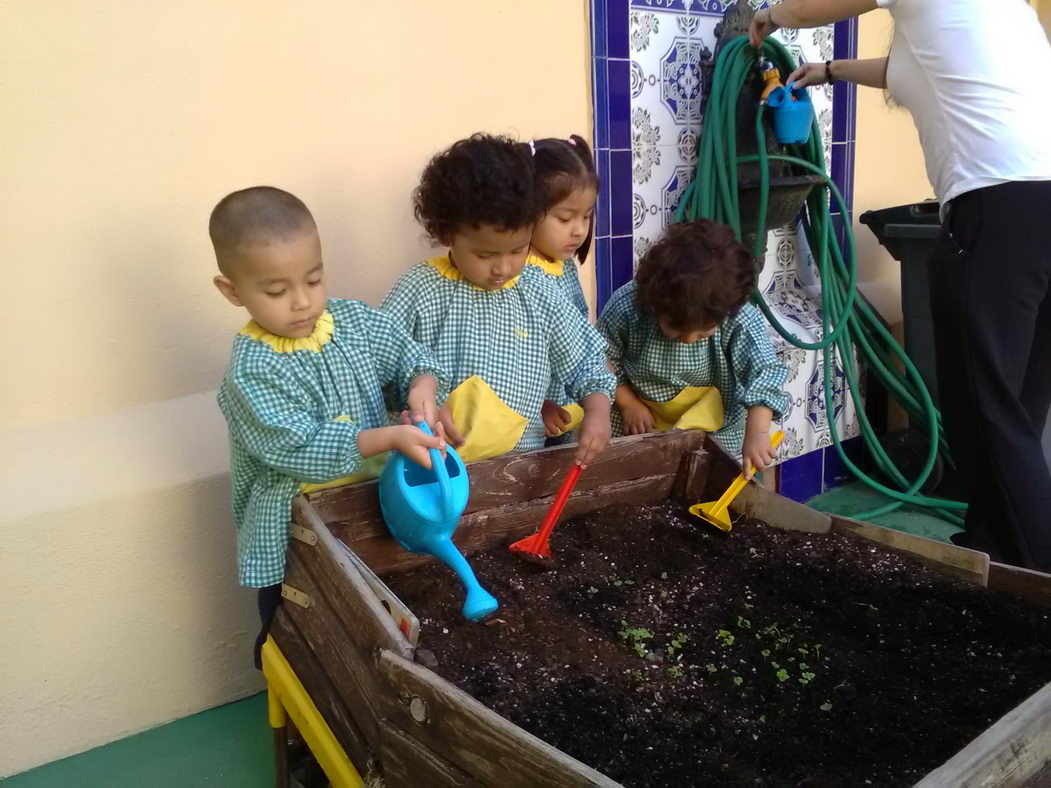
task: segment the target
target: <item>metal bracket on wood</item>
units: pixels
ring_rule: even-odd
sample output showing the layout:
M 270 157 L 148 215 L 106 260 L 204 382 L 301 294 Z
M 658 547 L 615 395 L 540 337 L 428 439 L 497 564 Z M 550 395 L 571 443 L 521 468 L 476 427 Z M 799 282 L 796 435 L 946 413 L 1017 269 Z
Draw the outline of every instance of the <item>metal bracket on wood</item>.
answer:
M 311 601 L 307 594 L 282 582 L 281 596 L 291 602 L 304 608 L 309 608 Z
M 293 523 L 292 526 L 292 537 L 300 541 L 313 546 L 317 544 L 318 538 L 316 532 L 297 524 Z

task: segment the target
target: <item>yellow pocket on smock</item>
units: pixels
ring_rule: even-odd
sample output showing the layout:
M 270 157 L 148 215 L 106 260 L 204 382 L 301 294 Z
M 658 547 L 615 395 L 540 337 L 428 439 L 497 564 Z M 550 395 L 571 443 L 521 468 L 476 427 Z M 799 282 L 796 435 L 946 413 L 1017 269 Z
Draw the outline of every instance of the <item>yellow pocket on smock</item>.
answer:
M 465 462 L 502 455 L 512 450 L 519 443 L 529 420 L 511 409 L 480 376 L 474 375 L 464 381 L 451 392 L 447 400 L 455 424 L 466 442 L 455 450 Z
M 569 424 L 556 434 L 556 437 L 563 435 L 576 429 L 580 426 L 584 413 L 582 406 L 577 403 L 572 403 L 567 405 L 561 406 L 570 416 L 570 420 Z
M 717 430 L 723 426 L 724 414 L 721 396 L 717 387 L 685 387 L 671 400 L 661 403 L 643 400 L 655 415 L 656 429 L 662 431 L 673 429 L 701 429 L 707 431 Z

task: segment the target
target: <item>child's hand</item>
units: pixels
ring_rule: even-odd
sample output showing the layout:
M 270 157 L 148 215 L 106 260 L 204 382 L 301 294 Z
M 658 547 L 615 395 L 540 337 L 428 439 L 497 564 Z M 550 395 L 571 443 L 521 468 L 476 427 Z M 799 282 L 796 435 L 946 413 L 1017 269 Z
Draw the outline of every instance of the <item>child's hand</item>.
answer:
M 425 433 L 415 425 L 404 424 L 385 428 L 391 431 L 390 438 L 391 449 L 399 451 L 412 461 L 428 469 L 432 468 L 429 450 L 436 449 L 442 452 L 444 457 L 446 445 L 442 428 L 438 426 L 438 434 L 432 436 Z
M 771 444 L 769 433 L 769 428 L 773 412 L 767 407 L 754 407 L 749 409 L 744 439 L 742 446 L 742 461 L 746 479 L 751 479 L 755 473 L 765 470 L 776 458 L 777 451 Z
M 624 430 L 626 435 L 635 435 L 653 432 L 656 426 L 654 415 L 648 406 L 640 400 L 636 399 L 635 402 L 627 402 L 620 406 L 624 423 Z
M 443 433 L 454 448 L 458 448 L 464 444 L 465 440 L 463 436 L 457 428 L 452 416 L 451 409 L 446 405 L 439 407 L 438 418 L 439 425 L 443 428 Z
M 432 375 L 424 374 L 414 378 L 410 385 L 407 396 L 407 405 L 413 422 L 425 421 L 433 430 L 439 421 L 439 408 L 436 401 L 437 381 Z
M 561 435 L 572 419 L 569 413 L 552 401 L 546 400 L 543 402 L 541 414 L 545 428 L 545 436 L 549 438 Z
M 582 403 L 584 414 L 578 432 L 578 450 L 574 461 L 584 468 L 605 448 L 609 441 L 611 433 L 611 429 L 609 413 L 610 404 L 608 398 L 604 394 L 594 393 L 586 396 Z

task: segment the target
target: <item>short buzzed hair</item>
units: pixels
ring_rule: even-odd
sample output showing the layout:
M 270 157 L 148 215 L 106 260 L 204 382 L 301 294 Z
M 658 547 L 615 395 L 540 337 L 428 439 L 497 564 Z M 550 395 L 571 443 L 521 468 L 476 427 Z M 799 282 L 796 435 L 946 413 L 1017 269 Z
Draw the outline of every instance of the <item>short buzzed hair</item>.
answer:
M 293 237 L 306 229 L 317 229 L 311 212 L 300 199 L 288 192 L 272 186 L 256 186 L 233 192 L 220 200 L 211 213 L 209 224 L 209 234 L 214 247 L 219 267 L 224 275 L 230 275 L 228 268 L 231 256 L 239 249 L 255 244 L 264 244 Z

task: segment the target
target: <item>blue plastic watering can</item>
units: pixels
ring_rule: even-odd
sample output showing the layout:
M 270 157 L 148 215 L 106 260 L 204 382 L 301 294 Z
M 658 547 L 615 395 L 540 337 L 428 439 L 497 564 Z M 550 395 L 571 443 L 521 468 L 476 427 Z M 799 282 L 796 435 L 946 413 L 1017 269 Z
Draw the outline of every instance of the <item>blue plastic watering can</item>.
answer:
M 399 452 L 392 453 L 380 477 L 379 494 L 382 513 L 392 535 L 407 551 L 432 555 L 454 569 L 467 591 L 462 614 L 469 620 L 479 620 L 498 609 L 498 601 L 480 586 L 470 566 L 451 540 L 469 498 L 469 481 L 465 465 L 455 450 L 449 447 L 444 462 L 440 450 L 430 450 L 432 470 L 425 469 Z M 424 421 L 415 425 L 429 435 L 433 434 Z
M 805 88 L 795 88 L 793 82 L 789 82 L 786 86 L 775 88 L 767 98 L 767 102 L 772 111 L 775 140 L 782 144 L 805 144 L 809 138 L 814 118 L 813 106 Z

